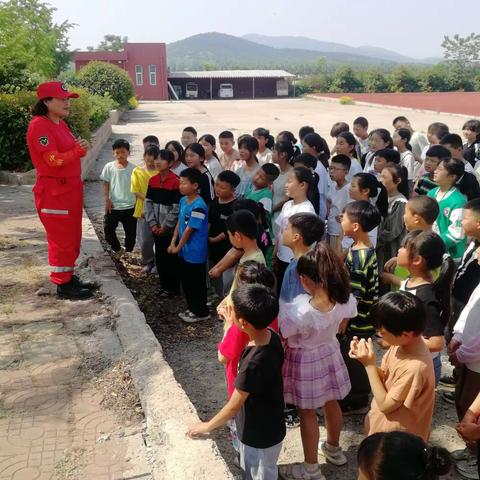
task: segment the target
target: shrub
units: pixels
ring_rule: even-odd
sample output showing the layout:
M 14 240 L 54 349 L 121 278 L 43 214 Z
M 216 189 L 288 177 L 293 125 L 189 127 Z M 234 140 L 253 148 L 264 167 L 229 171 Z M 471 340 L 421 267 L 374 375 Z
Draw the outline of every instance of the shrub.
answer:
M 339 100 L 340 104 L 343 105 L 354 105 L 355 103 L 352 97 L 348 96 L 341 96 Z
M 123 107 L 127 107 L 131 97 L 134 96 L 134 86 L 129 76 L 125 71 L 114 65 L 104 62 L 94 61 L 89 63 L 78 72 L 78 77 L 79 85 L 89 91 L 90 93 L 102 96 L 109 94 L 117 104 Z
M 36 101 L 36 95 L 32 92 L 22 92 L 14 94 L 0 94 L 0 170 L 10 170 L 15 171 L 32 169 L 26 141 L 26 133 L 29 122 L 31 118 L 31 108 Z
M 75 88 L 70 87 L 70 91 L 80 94 L 79 98 L 71 100 L 70 107 L 70 115 L 65 119 L 67 123 L 76 137 L 81 137 L 89 141 L 91 136 L 89 116 L 90 116 L 90 102 L 88 93 L 84 90 L 74 87 Z
M 135 96 L 132 96 L 129 100 L 128 105 L 128 109 L 131 110 L 135 109 L 138 107 L 139 103 Z
M 89 119 L 89 123 L 90 131 L 93 131 L 100 127 L 109 117 L 110 111 L 118 107 L 118 105 L 108 94 L 102 97 L 98 95 L 89 95 L 90 110 Z

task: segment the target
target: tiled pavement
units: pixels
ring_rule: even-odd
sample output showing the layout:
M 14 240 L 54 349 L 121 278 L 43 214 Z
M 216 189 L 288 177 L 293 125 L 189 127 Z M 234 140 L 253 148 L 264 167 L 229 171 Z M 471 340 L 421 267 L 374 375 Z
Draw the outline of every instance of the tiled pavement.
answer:
M 122 354 L 117 337 L 106 322 L 110 313 L 100 300 L 81 302 L 61 302 L 50 296 L 39 297 L 34 294 L 35 289 L 47 279 L 46 248 L 41 227 L 32 209 L 31 192 L 24 188 L 0 187 L 0 206 L 4 207 L 13 194 L 17 211 L 0 208 L 0 480 L 22 480 L 81 479 L 104 480 L 139 478 L 150 478 L 150 469 L 145 460 L 145 449 L 140 424 L 125 424 L 114 413 L 102 407 L 102 395 L 91 380 L 92 372 L 82 367 L 86 357 L 114 359 Z

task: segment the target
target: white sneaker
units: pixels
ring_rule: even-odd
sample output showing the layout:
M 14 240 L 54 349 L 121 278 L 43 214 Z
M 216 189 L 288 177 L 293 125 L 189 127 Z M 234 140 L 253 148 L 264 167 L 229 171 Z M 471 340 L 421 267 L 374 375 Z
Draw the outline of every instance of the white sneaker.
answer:
M 187 323 L 196 323 L 202 321 L 204 321 L 210 319 L 210 315 L 209 315 L 202 317 L 198 316 L 187 310 L 188 311 L 180 313 L 177 315 L 181 318 L 180 319 Z
M 279 478 L 286 480 L 326 480 L 322 473 L 319 464 L 314 471 L 310 471 L 306 468 L 305 463 L 295 463 L 293 464 L 283 465 L 279 466 Z
M 328 445 L 326 441 L 319 441 L 319 454 L 326 459 L 326 460 L 334 465 L 339 466 L 345 465 L 347 463 L 347 459 L 343 452 L 341 447 L 333 447 Z
M 456 450 L 450 453 L 450 455 L 455 462 L 466 460 L 469 458 L 469 449 L 465 448 L 463 449 Z

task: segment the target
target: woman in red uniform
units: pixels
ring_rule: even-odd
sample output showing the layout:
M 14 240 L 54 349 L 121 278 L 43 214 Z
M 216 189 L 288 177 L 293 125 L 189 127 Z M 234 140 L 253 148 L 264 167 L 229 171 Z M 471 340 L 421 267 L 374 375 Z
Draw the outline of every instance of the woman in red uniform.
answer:
M 88 142 L 74 136 L 63 119 L 69 115 L 69 98 L 78 98 L 78 94 L 70 92 L 62 82 L 47 82 L 39 85 L 37 89 L 38 101 L 33 109 L 33 117 L 27 130 L 27 141 L 32 163 L 36 169 L 37 179 L 33 189 L 37 211 L 45 229 L 48 245 L 48 261 L 52 268 L 50 279 L 57 287 L 57 297 L 65 299 L 78 300 L 92 297 L 93 285 L 83 283 L 73 274 L 75 263 L 80 251 L 82 231 L 83 185 L 81 178 L 81 159 L 89 148 Z

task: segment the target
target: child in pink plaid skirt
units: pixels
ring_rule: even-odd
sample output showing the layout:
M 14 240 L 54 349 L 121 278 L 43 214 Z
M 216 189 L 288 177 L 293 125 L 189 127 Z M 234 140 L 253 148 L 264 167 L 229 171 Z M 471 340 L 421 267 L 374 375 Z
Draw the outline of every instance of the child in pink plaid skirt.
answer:
M 343 421 L 341 411 L 337 400 L 343 399 L 350 390 L 350 380 L 336 336 L 345 320 L 357 316 L 356 301 L 350 291 L 350 283 L 348 273 L 343 263 L 330 246 L 322 242 L 298 260 L 297 271 L 306 294 L 297 296 L 294 301 L 283 305 L 279 317 L 279 323 L 281 334 L 286 340 L 285 362 L 283 368 L 284 394 L 285 402 L 296 405 L 299 412 L 301 433 L 305 459 L 303 463 L 280 466 L 282 476 L 291 479 L 324 479 L 318 463 L 318 452 L 337 466 L 347 462 L 339 443 L 339 439 Z M 327 441 L 319 444 L 319 431 L 316 409 L 323 407 L 327 432 Z

